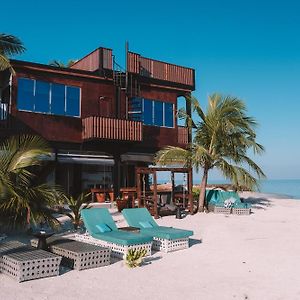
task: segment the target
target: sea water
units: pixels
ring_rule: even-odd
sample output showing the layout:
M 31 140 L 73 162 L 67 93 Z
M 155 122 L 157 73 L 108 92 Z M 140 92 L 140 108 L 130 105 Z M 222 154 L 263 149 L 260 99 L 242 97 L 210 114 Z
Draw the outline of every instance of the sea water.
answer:
M 282 179 L 272 180 L 266 179 L 268 180 L 261 180 L 259 184 L 259 188 L 258 192 L 270 194 L 275 194 L 280 197 L 287 198 L 291 198 L 295 199 L 300 200 L 300 179 Z M 217 179 L 211 179 L 207 182 L 210 184 L 218 184 L 231 183 L 227 180 Z M 186 185 L 186 180 L 182 180 L 182 178 L 175 178 L 175 184 Z M 199 184 L 201 180 L 200 176 L 194 175 L 194 184 Z M 170 182 L 167 178 L 158 178 L 158 183 L 163 183 Z
M 276 180 L 261 180 L 259 183 L 259 192 L 279 195 L 285 198 L 291 198 L 295 199 L 300 200 L 300 179 L 287 179 L 281 180 L 283 179 L 278 179 Z M 208 182 L 212 184 L 217 183 L 229 183 L 228 181 L 222 180 L 212 180 Z
M 266 193 L 270 193 L 283 195 L 288 197 L 300 200 L 300 180 L 298 179 L 289 180 L 285 179 L 286 180 L 262 180 L 260 183 L 260 191 Z

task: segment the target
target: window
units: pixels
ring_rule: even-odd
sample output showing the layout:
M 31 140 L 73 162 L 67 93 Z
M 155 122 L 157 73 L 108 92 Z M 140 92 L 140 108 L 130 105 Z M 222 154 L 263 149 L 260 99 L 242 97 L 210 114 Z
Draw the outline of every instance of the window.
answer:
M 22 110 L 26 110 L 33 111 L 34 109 L 34 89 L 35 81 L 30 79 L 23 78 L 19 78 L 21 79 L 18 79 L 18 100 L 17 98 L 18 105 L 18 109 Z
M 35 92 L 34 99 L 35 97 L 34 106 L 34 111 L 37 112 L 46 113 L 50 113 L 50 100 L 49 102 L 50 96 L 50 83 L 45 82 L 41 81 L 36 81 L 35 88 Z
M 163 102 L 157 101 L 153 101 L 154 109 L 154 113 L 153 118 L 154 116 L 153 124 L 157 126 L 164 126 L 163 108 L 164 104 Z
M 144 98 L 143 113 L 143 123 L 147 125 L 153 125 L 153 105 L 151 100 L 145 99 Z
M 171 103 L 164 103 L 164 116 L 165 126 L 168 127 L 174 127 L 174 119 L 173 104 Z
M 79 116 L 80 112 L 79 113 L 80 107 L 80 89 L 76 87 L 67 86 L 66 89 L 66 115 L 71 116 Z
M 51 83 L 43 81 L 29 79 L 27 78 L 18 78 L 18 85 L 17 108 L 21 110 L 50 114 L 58 115 L 73 116 L 77 117 L 80 116 L 80 87 L 68 86 L 61 84 Z
M 163 127 L 174 127 L 174 113 L 173 104 L 165 102 L 141 98 L 132 98 L 129 102 L 129 119 L 137 121 L 142 121 L 146 125 L 158 126 Z
M 61 84 L 52 84 L 51 95 L 51 110 L 52 114 L 59 115 L 64 115 L 65 113 L 65 86 Z

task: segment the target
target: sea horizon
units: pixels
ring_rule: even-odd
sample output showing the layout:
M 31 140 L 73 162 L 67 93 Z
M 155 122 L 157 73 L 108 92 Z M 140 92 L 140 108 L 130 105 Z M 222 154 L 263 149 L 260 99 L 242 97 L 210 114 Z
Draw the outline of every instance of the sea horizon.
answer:
M 299 200 L 300 200 L 300 179 L 263 179 L 265 180 L 260 180 L 259 185 L 259 189 L 258 187 L 257 192 L 269 194 L 271 194 L 277 197 L 284 198 Z M 230 183 L 230 181 L 222 179 L 210 179 L 212 180 L 208 180 L 208 184 L 221 184 Z M 162 184 L 168 182 L 165 180 L 158 180 L 158 183 Z M 175 182 L 179 185 L 184 183 L 180 180 L 176 180 Z M 198 184 L 195 181 L 194 184 Z

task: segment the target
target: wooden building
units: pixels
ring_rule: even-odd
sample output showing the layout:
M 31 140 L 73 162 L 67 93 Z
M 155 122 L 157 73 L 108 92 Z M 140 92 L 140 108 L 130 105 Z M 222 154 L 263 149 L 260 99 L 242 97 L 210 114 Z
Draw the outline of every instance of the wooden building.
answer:
M 90 188 L 113 188 L 116 194 L 123 187 L 135 185 L 135 167 L 145 167 L 151 164 L 155 152 L 167 145 L 184 147 L 189 141 L 188 129 L 177 125 L 177 98 L 189 96 L 195 88 L 195 73 L 193 69 L 179 66 L 143 57 L 139 54 L 126 50 L 126 67 L 123 71 L 116 63 L 111 49 L 100 47 L 76 62 L 69 68 L 60 68 L 42 64 L 15 60 L 11 61 L 16 74 L 5 71 L 0 74 L 0 139 L 14 134 L 31 133 L 40 135 L 48 140 L 53 149 L 53 171 L 48 176 L 48 180 L 62 185 L 68 193 L 74 193 Z

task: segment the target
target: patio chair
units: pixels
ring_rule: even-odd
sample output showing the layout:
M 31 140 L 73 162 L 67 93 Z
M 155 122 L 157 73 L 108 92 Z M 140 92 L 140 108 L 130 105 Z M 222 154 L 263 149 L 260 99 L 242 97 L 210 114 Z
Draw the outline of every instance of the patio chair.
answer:
M 118 258 L 122 259 L 129 249 L 147 249 L 147 255 L 151 255 L 152 238 L 150 236 L 139 233 L 135 233 L 122 231 L 118 229 L 114 221 L 107 208 L 91 208 L 89 209 L 81 209 L 81 215 L 88 233 L 84 234 L 77 234 L 75 238 L 84 242 L 107 247 L 111 249 L 112 256 Z
M 185 249 L 189 247 L 189 237 L 193 235 L 193 231 L 188 230 L 184 230 L 170 227 L 159 226 L 154 220 L 146 208 L 134 208 L 130 209 L 123 209 L 122 213 L 127 222 L 129 226 L 140 228 L 141 233 L 148 235 L 153 237 L 153 243 L 152 248 L 156 250 L 167 252 Z

